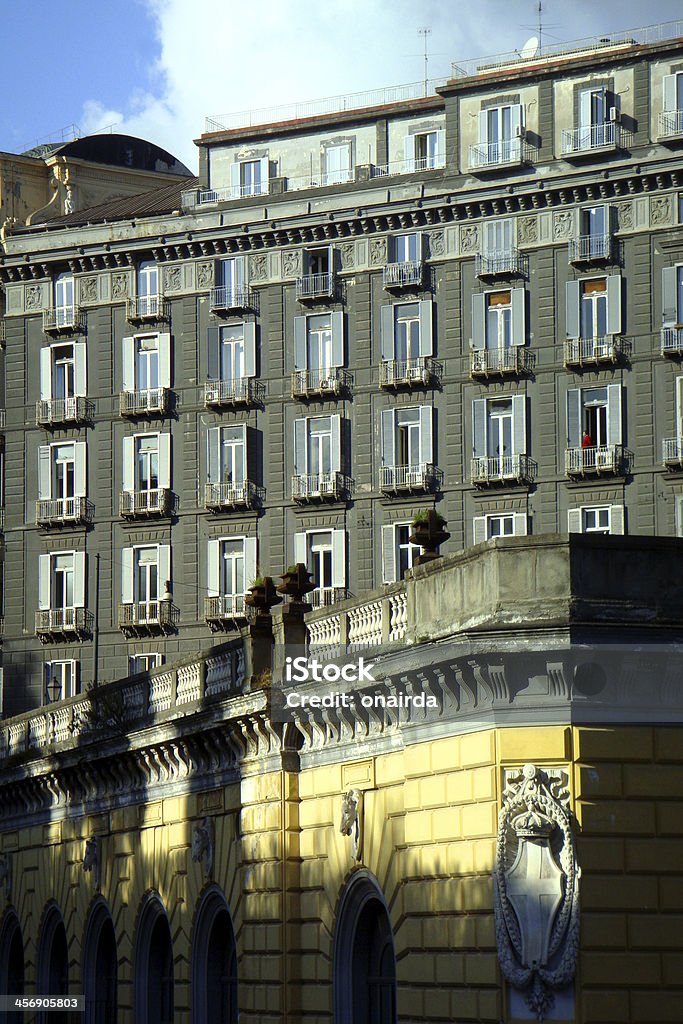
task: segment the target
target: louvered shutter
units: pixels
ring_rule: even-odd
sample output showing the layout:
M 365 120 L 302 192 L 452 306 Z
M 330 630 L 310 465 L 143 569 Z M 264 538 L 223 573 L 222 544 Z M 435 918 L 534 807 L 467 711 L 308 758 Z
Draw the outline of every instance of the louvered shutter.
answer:
M 591 124 L 592 91 L 590 89 L 581 91 L 579 102 L 579 123 L 581 128 L 590 128 Z
M 261 194 L 269 194 L 269 182 L 270 166 L 268 157 L 264 157 L 260 159 L 260 172 Z
M 44 445 L 39 447 L 39 453 L 38 496 L 39 500 L 49 500 L 51 497 L 51 445 Z
M 475 545 L 483 542 L 487 540 L 487 523 L 486 516 L 478 516 L 473 518 L 473 542 Z
M 683 376 L 676 377 L 676 436 L 679 438 L 683 438 Z
M 296 419 L 294 425 L 294 475 L 301 476 L 307 474 L 307 450 L 306 442 L 307 422 L 306 418 Z
M 236 162 L 230 165 L 230 180 L 231 198 L 239 198 L 241 193 L 240 184 L 240 164 Z
M 39 557 L 39 569 L 38 606 L 40 610 L 45 610 L 50 608 L 50 591 L 51 555 L 42 553 Z
M 485 108 L 479 112 L 479 143 L 483 146 L 488 145 L 488 125 L 487 110 Z
M 244 324 L 244 368 L 245 377 L 250 378 L 256 377 L 257 373 L 256 368 L 256 325 L 255 321 L 247 321 Z
M 580 281 L 568 281 L 566 284 L 566 329 L 567 337 L 571 339 L 576 339 L 580 338 L 581 329 L 580 326 Z
M 607 279 L 607 333 L 616 335 L 621 333 L 622 327 L 622 298 L 621 293 L 622 283 L 622 279 L 620 275 L 610 275 Z
M 513 515 L 513 530 L 515 536 L 527 536 L 527 517 L 526 513 L 520 512 L 515 512 Z
M 135 340 L 132 336 L 122 338 L 122 391 L 135 391 Z
M 215 539 L 208 540 L 207 551 L 207 592 L 209 597 L 217 597 L 220 593 L 220 541 Z
M 607 428 L 608 440 L 608 444 L 613 445 L 620 445 L 622 442 L 622 389 L 620 384 L 616 384 L 607 386 L 608 396 Z
M 74 343 L 74 381 L 75 395 L 79 397 L 85 397 L 87 394 L 87 348 L 86 343 L 82 342 Z
M 677 108 L 677 101 L 676 74 L 671 74 L 663 76 L 663 108 L 664 112 L 674 112 Z
M 122 569 L 121 586 L 122 604 L 131 604 L 134 600 L 134 549 L 131 547 L 121 549 L 121 565 Z
M 40 350 L 40 395 L 42 401 L 50 401 L 52 398 L 52 353 L 51 348 L 47 347 Z
M 482 293 L 472 293 L 472 346 L 474 350 L 484 350 L 486 347 L 486 295 Z
M 568 509 L 568 533 L 582 533 L 582 512 L 581 508 Z
M 526 442 L 527 438 L 526 419 L 526 397 L 523 395 L 514 395 L 512 399 L 512 412 L 513 416 L 512 433 L 512 454 L 517 455 L 526 454 Z
M 582 428 L 582 405 L 581 390 L 577 388 L 567 390 L 567 447 L 572 448 L 580 447 L 581 443 Z
M 217 427 L 208 428 L 207 435 L 207 482 L 216 484 L 221 482 L 220 456 L 221 442 L 221 428 Z
M 445 162 L 445 129 L 440 129 L 436 131 L 436 141 L 434 161 L 434 165 L 437 167 L 442 166 Z
M 667 267 L 662 269 L 662 314 L 664 326 L 671 326 L 677 324 L 678 320 L 678 302 L 677 291 L 678 267 Z
M 432 427 L 433 419 L 433 410 L 431 406 L 420 406 L 419 412 L 420 418 L 420 461 L 422 465 L 431 464 L 434 462 L 433 448 L 433 431 Z
M 420 340 L 420 355 L 424 357 L 432 356 L 433 352 L 433 305 L 431 299 L 420 300 L 419 305 Z
M 341 472 L 341 419 L 340 415 L 332 415 L 331 418 L 331 471 L 334 473 Z
M 220 379 L 220 329 L 216 326 L 210 326 L 207 331 L 207 376 L 209 380 L 215 381 Z
M 487 404 L 486 399 L 474 399 L 472 403 L 472 423 L 473 445 L 473 457 L 485 457 L 487 453 L 486 433 Z
M 625 531 L 624 514 L 624 505 L 617 504 L 610 507 L 610 534 L 617 535 L 623 535 Z
M 526 339 L 525 313 L 526 299 L 526 293 L 524 288 L 514 288 L 511 292 L 512 337 L 512 343 L 516 346 L 521 346 L 525 345 Z
M 245 589 L 250 588 L 258 574 L 257 551 L 257 537 L 247 537 L 244 541 L 244 569 Z
M 383 525 L 381 530 L 382 544 L 382 567 L 383 583 L 388 583 L 395 582 L 397 577 L 396 568 L 396 551 L 395 528 L 393 525 Z
M 381 413 L 381 449 L 382 465 L 392 467 L 395 465 L 395 418 L 393 409 L 384 409 Z
M 159 386 L 163 388 L 171 388 L 171 337 L 170 333 L 161 333 L 158 338 L 159 354 Z
M 294 367 L 296 371 L 304 371 L 307 367 L 307 328 L 305 316 L 296 316 L 294 320 Z
M 86 552 L 78 551 L 73 553 L 73 561 L 74 573 L 73 571 L 74 587 L 73 591 L 74 597 L 74 607 L 79 608 L 86 608 L 85 594 L 86 586 Z
M 160 593 L 163 594 L 167 588 L 167 584 L 172 584 L 171 561 L 171 549 L 170 545 L 159 544 L 158 549 L 158 567 L 159 585 Z
M 74 445 L 74 477 L 75 497 L 85 497 L 87 493 L 87 468 L 86 464 L 87 452 L 87 447 L 86 442 L 76 442 Z
M 394 306 L 389 304 L 381 307 L 380 321 L 381 337 L 381 356 L 382 360 L 389 361 L 395 358 L 394 317 Z
M 344 315 L 342 311 L 334 311 L 331 315 L 331 331 L 332 335 L 331 344 L 331 348 L 332 366 L 341 368 L 344 364 Z
M 135 470 L 135 440 L 133 436 L 124 436 L 123 441 L 122 490 L 129 492 L 134 490 Z
M 159 449 L 159 488 L 171 488 L 171 437 L 170 433 L 162 433 L 158 435 Z
M 412 173 L 415 169 L 415 135 L 409 135 L 404 138 L 404 164 L 406 173 Z
M 334 588 L 346 588 L 346 531 L 342 529 L 334 529 L 332 532 L 332 584 Z
M 306 532 L 300 532 L 294 534 L 294 560 L 295 564 L 302 564 L 307 565 L 307 553 Z

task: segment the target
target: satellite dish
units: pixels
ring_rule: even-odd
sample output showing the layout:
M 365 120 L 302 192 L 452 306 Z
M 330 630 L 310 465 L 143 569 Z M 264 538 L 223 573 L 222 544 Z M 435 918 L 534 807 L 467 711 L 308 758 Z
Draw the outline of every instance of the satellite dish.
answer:
M 539 51 L 539 38 L 536 36 L 532 36 L 523 46 L 520 52 L 520 58 L 524 60 L 532 59 L 538 55 Z

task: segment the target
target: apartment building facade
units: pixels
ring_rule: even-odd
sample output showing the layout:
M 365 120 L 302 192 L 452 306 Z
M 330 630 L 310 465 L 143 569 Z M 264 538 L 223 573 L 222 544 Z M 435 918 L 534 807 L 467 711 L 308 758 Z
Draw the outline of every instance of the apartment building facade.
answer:
M 7 237 L 0 266 L 6 298 L 6 599 L 3 660 L 5 711 L 15 712 L 98 683 L 155 667 L 234 631 L 244 622 L 244 592 L 258 574 L 276 574 L 303 560 L 315 577 L 314 603 L 322 605 L 398 580 L 413 563 L 410 524 L 417 511 L 434 507 L 445 517 L 453 551 L 496 536 L 572 531 L 675 535 L 683 530 L 683 172 L 683 43 L 674 25 L 559 53 L 461 68 L 430 97 L 387 94 L 356 99 L 357 108 L 234 127 L 214 124 L 199 140 L 200 185 L 91 209 Z

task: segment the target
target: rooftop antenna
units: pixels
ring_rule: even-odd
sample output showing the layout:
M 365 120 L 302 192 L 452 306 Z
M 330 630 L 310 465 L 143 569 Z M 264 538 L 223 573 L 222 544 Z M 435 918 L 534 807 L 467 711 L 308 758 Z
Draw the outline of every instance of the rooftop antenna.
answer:
M 538 53 L 542 55 L 542 13 L 543 15 L 542 6 L 542 0 L 539 0 L 538 5 Z
M 429 58 L 428 53 L 428 41 L 427 37 L 431 34 L 431 27 L 423 26 L 417 29 L 417 32 L 424 37 L 424 92 L 425 98 L 428 94 L 428 62 Z

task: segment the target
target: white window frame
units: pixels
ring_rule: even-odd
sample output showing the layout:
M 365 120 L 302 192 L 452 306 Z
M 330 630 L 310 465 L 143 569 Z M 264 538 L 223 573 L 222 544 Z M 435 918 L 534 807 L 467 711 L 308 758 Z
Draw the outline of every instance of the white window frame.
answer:
M 171 385 L 171 334 L 164 332 L 149 332 L 140 332 L 122 339 L 122 391 L 128 393 L 139 392 L 148 395 L 150 404 L 155 405 L 159 404 L 159 392 L 163 389 L 169 389 Z M 149 382 L 143 388 L 140 376 L 140 362 L 139 357 L 142 343 L 154 342 L 157 353 L 158 381 L 156 385 L 150 387 Z
M 56 700 L 65 700 L 76 696 L 80 691 L 80 680 L 79 675 L 80 663 L 74 659 L 55 659 L 44 663 L 44 695 L 45 703 L 51 703 L 53 699 L 49 694 L 48 689 L 57 674 L 60 680 L 60 695 Z
M 347 183 L 353 180 L 352 151 L 351 141 L 326 145 L 323 154 L 323 186 Z M 337 155 L 340 159 L 336 160 Z
M 389 583 L 397 582 L 404 577 L 399 576 L 400 552 L 402 548 L 407 548 L 409 564 L 405 571 L 411 570 L 415 563 L 415 559 L 423 552 L 420 546 L 408 541 L 406 545 L 399 543 L 398 530 L 405 529 L 412 530 L 411 522 L 401 521 L 382 526 L 382 583 Z
M 625 519 L 624 508 L 623 504 L 608 504 L 604 503 L 595 505 L 582 505 L 568 510 L 568 533 L 591 533 L 617 535 L 623 535 L 625 531 L 624 523 Z M 594 527 L 586 528 L 586 514 L 598 514 L 607 512 L 607 529 Z
M 207 483 L 242 485 L 248 477 L 248 464 L 247 429 L 246 424 L 233 423 L 207 429 Z M 226 463 L 225 455 L 226 449 L 230 450 L 231 456 L 229 460 L 234 468 L 234 472 L 230 477 L 225 473 Z
M 68 404 L 70 399 L 78 397 L 86 397 L 87 387 L 87 348 L 85 342 L 60 341 L 40 349 L 40 399 L 45 402 L 61 400 Z M 64 390 L 70 392 L 62 396 L 56 395 L 57 369 L 58 365 L 71 366 L 71 371 L 67 373 L 65 379 L 69 384 Z M 71 356 L 60 357 L 58 353 L 71 349 Z
M 39 571 L 38 604 L 39 610 L 71 610 L 85 607 L 86 565 L 86 557 L 85 552 L 73 550 L 49 552 L 39 555 L 38 564 Z M 72 604 L 65 604 L 63 599 L 56 603 L 57 594 L 56 559 L 71 557 L 72 591 Z M 63 597 L 64 581 L 62 581 L 62 599 Z
M 475 516 L 473 520 L 473 543 L 477 544 L 491 539 L 512 536 L 526 536 L 528 527 L 527 513 L 512 511 L 497 511 L 479 516 Z M 510 532 L 493 533 L 492 528 L 494 521 L 509 521 L 512 528 Z
M 321 528 L 297 532 L 294 537 L 294 562 L 303 562 L 312 573 L 312 563 L 310 557 L 310 547 L 314 537 L 326 534 L 331 534 L 331 582 L 329 590 L 345 590 L 347 585 L 346 578 L 346 561 L 347 541 L 345 529 L 331 528 Z
M 160 295 L 159 280 L 159 266 L 154 260 L 144 260 L 138 264 L 136 272 L 136 296 L 138 299 L 145 298 L 149 299 Z
M 330 475 L 341 471 L 341 417 L 337 414 L 332 415 L 320 415 L 297 418 L 294 425 L 294 476 L 323 475 Z M 321 458 L 314 466 L 311 450 L 311 424 L 321 420 L 329 420 L 330 426 L 327 432 L 321 427 L 315 431 L 315 436 L 329 436 L 329 446 L 330 452 L 329 469 L 321 469 L 322 464 Z
M 139 653 L 129 655 L 128 662 L 128 667 L 129 675 L 136 675 L 145 672 L 150 672 L 164 664 L 164 655 L 158 652 L 151 652 L 149 653 Z M 137 663 L 146 661 L 154 659 L 153 663 L 142 665 Z
M 257 538 L 240 535 L 235 536 L 222 536 L 209 539 L 207 546 L 207 594 L 209 598 L 241 597 L 245 596 L 252 584 L 258 573 L 258 555 Z M 226 543 L 237 544 L 242 543 L 243 572 L 245 590 L 241 593 L 229 594 L 223 590 L 224 576 L 222 569 Z M 237 611 L 242 612 L 243 608 L 235 607 Z

